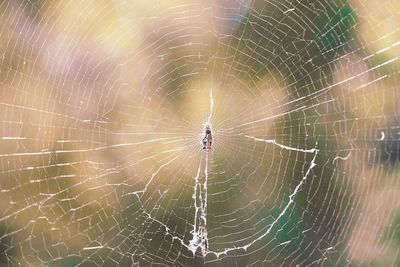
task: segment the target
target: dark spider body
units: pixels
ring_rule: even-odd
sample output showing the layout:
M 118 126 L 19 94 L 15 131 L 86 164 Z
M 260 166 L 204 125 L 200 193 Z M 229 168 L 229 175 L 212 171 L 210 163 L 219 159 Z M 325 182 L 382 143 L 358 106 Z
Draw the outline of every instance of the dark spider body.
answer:
M 205 135 L 203 139 L 203 149 L 205 150 L 209 150 L 211 149 L 212 141 L 212 135 L 211 130 L 209 125 L 206 125 L 205 131 Z

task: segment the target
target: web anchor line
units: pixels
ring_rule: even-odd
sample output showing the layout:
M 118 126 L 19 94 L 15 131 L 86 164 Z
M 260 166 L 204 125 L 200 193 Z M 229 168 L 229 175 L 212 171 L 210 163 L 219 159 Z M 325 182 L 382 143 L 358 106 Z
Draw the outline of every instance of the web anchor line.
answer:
M 191 232 L 193 237 L 189 244 L 189 248 L 194 256 L 199 247 L 203 256 L 207 254 L 208 252 L 207 224 L 207 194 L 208 172 L 208 153 L 206 153 L 205 162 L 205 169 L 204 171 L 205 177 L 203 185 L 200 181 L 200 176 L 202 164 L 204 156 L 202 155 L 200 158 L 197 174 L 195 178 L 195 183 L 193 195 L 195 209 L 193 229 Z
M 203 184 L 201 184 L 200 179 L 201 168 L 204 155 L 201 156 L 197 172 L 195 179 L 195 183 L 193 195 L 195 209 L 193 229 L 191 233 L 192 233 L 192 239 L 189 243 L 189 248 L 194 256 L 199 248 L 200 248 L 202 255 L 205 256 L 208 252 L 207 222 L 207 197 L 208 175 L 208 166 L 209 156 L 208 152 L 211 147 L 211 132 L 210 127 L 214 104 L 214 101 L 212 93 L 212 89 L 211 88 L 209 93 L 210 101 L 210 112 L 206 122 L 206 136 L 203 140 L 203 149 L 206 149 L 205 159 L 204 180 Z

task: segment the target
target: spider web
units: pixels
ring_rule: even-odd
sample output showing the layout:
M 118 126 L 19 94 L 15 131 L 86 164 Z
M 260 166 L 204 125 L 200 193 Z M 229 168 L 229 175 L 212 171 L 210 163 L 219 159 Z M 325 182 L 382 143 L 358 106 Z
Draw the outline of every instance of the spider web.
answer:
M 399 3 L 393 0 L 267 1 L 263 0 L 207 1 L 172 0 L 158 1 L 108 0 L 58 1 L 10 0 L 0 3 L 0 265 L 13 266 L 354 266 L 362 265 L 393 266 L 400 264 L 400 197 L 399 163 L 400 155 L 399 92 L 400 46 Z M 202 145 L 206 124 L 211 126 L 213 140 L 211 150 L 204 150 Z

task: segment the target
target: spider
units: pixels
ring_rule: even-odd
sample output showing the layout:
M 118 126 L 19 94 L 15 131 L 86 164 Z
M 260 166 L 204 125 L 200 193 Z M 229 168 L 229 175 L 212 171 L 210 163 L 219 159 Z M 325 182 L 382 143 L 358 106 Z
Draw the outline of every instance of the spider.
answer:
M 209 125 L 206 125 L 205 130 L 205 135 L 202 141 L 203 147 L 203 149 L 208 151 L 209 150 L 211 149 L 212 141 L 212 135 L 211 130 Z

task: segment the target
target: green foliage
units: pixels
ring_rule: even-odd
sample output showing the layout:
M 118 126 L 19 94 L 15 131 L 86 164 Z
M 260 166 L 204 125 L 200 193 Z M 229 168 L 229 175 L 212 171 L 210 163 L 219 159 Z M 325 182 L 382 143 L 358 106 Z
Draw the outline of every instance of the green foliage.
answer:
M 55 261 L 47 266 L 50 267 L 72 267 L 80 265 L 81 266 L 88 266 L 86 263 L 86 265 L 84 264 L 82 265 L 82 263 L 80 259 L 78 258 L 70 257 L 72 258 L 68 258 L 60 260 Z
M 388 240 L 392 240 L 393 241 L 398 245 L 400 246 L 400 212 L 398 212 L 392 223 L 386 230 L 382 241 L 385 242 Z
M 316 47 L 315 53 L 324 56 L 329 60 L 331 60 L 344 53 L 349 46 L 349 42 L 354 36 L 354 29 L 356 25 L 356 14 L 348 4 L 345 4 L 335 9 L 330 9 L 317 17 L 314 22 L 318 29 L 314 40 Z

